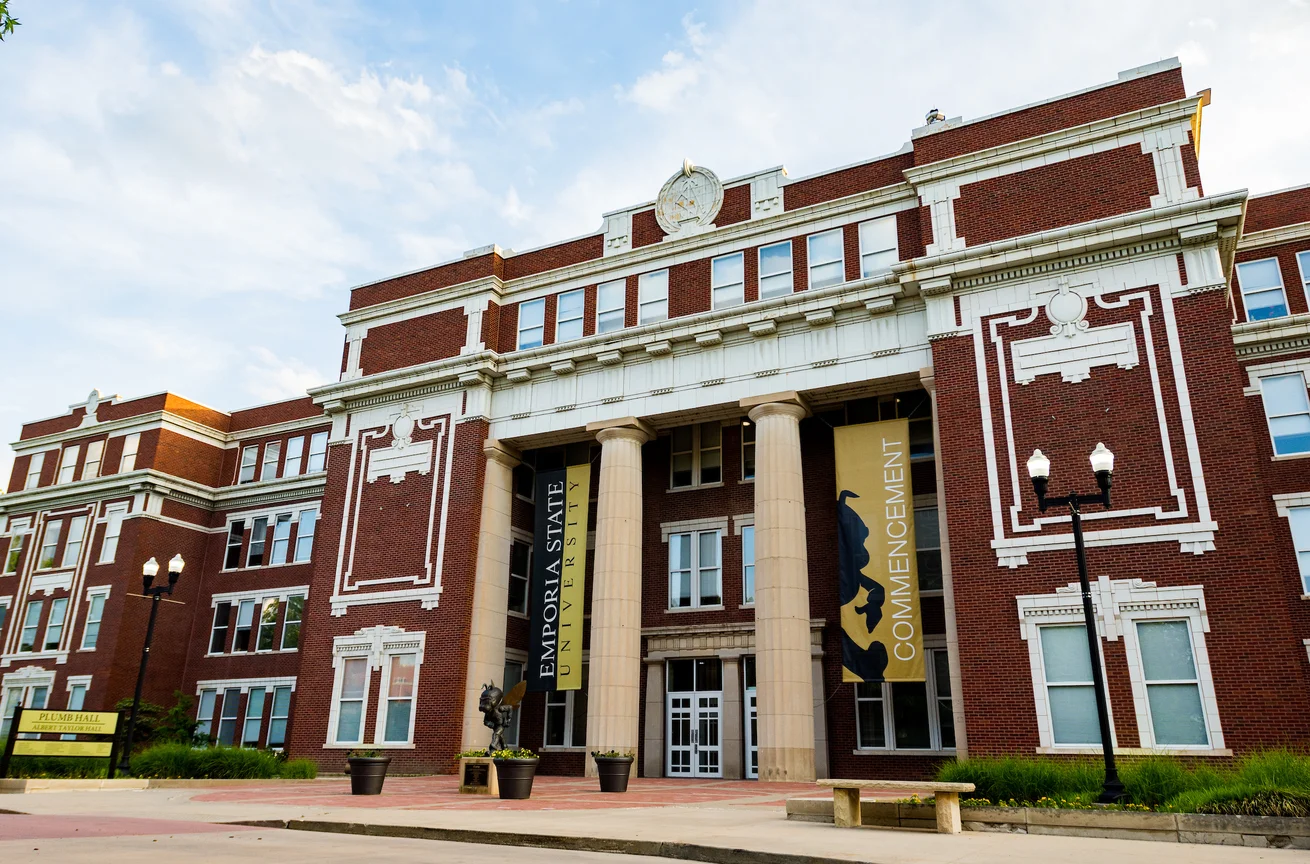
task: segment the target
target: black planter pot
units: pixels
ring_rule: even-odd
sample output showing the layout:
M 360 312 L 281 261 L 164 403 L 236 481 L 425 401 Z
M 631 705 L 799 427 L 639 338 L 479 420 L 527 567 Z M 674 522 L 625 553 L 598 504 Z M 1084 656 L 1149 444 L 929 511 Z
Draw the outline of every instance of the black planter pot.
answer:
M 350 767 L 351 789 L 353 795 L 376 795 L 381 793 L 391 758 L 386 757 L 349 757 L 348 762 Z
M 499 798 L 506 800 L 522 800 L 530 797 L 535 774 L 539 761 L 536 757 L 531 759 L 494 759 L 499 787 Z
M 616 757 L 594 756 L 600 783 L 601 792 L 616 793 L 622 793 L 627 791 L 633 757 Z

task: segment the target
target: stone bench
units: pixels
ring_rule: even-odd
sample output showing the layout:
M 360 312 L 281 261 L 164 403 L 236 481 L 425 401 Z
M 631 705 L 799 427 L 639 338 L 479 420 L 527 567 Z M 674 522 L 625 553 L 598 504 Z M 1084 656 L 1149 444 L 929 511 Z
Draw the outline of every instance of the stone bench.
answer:
M 939 833 L 961 833 L 961 821 L 959 793 L 974 791 L 975 787 L 973 783 L 937 783 L 931 782 L 823 779 L 817 781 L 817 786 L 833 788 L 833 806 L 834 824 L 839 827 L 857 827 L 861 825 L 860 793 L 861 789 L 920 791 L 934 792 L 937 829 Z

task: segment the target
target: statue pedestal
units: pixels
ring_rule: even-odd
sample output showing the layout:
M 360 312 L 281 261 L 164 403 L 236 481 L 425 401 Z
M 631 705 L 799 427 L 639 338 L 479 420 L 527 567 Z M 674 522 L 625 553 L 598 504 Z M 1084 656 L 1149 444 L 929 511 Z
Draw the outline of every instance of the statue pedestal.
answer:
M 476 794 L 499 795 L 499 789 L 496 766 L 490 757 L 461 757 L 459 761 L 460 794 Z

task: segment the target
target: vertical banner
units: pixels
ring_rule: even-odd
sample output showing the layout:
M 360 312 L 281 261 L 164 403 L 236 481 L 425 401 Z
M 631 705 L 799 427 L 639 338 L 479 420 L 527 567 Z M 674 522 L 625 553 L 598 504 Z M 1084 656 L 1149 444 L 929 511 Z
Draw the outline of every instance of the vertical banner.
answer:
M 587 527 L 589 500 L 590 466 L 586 464 L 537 473 L 536 514 L 532 576 L 530 644 L 527 680 L 529 691 L 575 690 L 581 687 L 583 616 Z
M 913 495 L 910 480 L 908 419 L 839 427 L 834 430 L 838 524 L 839 566 L 844 682 L 898 682 L 925 681 L 925 672 L 914 529 Z

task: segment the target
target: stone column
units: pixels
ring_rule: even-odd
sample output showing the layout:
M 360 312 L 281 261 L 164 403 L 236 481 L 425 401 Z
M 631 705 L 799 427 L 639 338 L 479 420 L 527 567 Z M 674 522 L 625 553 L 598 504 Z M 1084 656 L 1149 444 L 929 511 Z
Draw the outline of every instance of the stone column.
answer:
M 826 728 L 826 705 L 824 691 L 824 680 L 822 660 L 822 653 L 812 655 L 812 668 L 815 741 L 815 770 L 817 778 L 829 778 L 828 743 Z
M 519 451 L 502 442 L 488 439 L 483 446 L 486 460 L 474 581 L 466 680 L 461 750 L 484 747 L 489 743 L 491 733 L 483 724 L 483 717 L 478 707 L 482 686 L 490 681 L 503 686 L 511 530 L 511 512 L 513 493 L 513 468 L 519 464 Z
M 664 674 L 665 660 L 646 660 L 645 731 L 643 745 L 643 775 L 647 778 L 663 777 L 664 735 L 666 722 L 665 705 Z
M 642 445 L 654 437 L 653 430 L 639 419 L 631 418 L 588 424 L 602 445 L 592 597 L 587 730 L 587 752 L 613 750 L 638 752 L 641 660 L 642 510 Z M 586 776 L 596 776 L 595 760 L 586 759 Z
M 741 400 L 756 428 L 755 531 L 756 541 L 756 669 L 760 780 L 802 782 L 815 780 L 815 736 L 805 516 L 799 422 L 809 411 L 798 393 L 789 392 Z
M 722 772 L 724 779 L 740 779 L 744 778 L 743 761 L 744 737 L 741 669 L 739 656 L 722 657 L 722 706 L 720 736 Z

